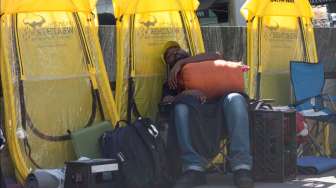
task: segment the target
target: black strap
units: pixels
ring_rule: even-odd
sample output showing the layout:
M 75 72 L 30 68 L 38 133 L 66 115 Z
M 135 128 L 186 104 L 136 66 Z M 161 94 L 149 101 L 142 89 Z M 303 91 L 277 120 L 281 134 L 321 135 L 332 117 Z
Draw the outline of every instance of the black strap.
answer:
M 303 50 L 304 60 L 305 62 L 309 62 L 310 60 L 309 51 L 307 47 L 306 38 L 306 34 L 304 29 L 304 25 L 303 21 L 301 17 L 299 17 L 298 20 L 300 32 L 302 45 L 303 45 Z
M 17 65 L 15 71 L 16 69 L 16 73 L 18 80 L 18 87 L 20 95 L 20 106 L 21 114 L 26 114 L 25 101 L 24 97 L 22 97 L 22 95 L 24 91 L 23 86 L 23 82 L 21 78 L 21 74 L 23 74 L 23 67 L 21 59 L 21 55 L 19 45 L 18 35 L 17 28 L 18 28 L 17 23 L 17 14 L 15 14 L 12 18 L 12 25 L 14 26 L 14 30 L 13 28 L 12 33 L 14 40 L 11 41 L 13 42 L 12 44 L 16 50 L 15 56 L 16 56 L 15 60 Z M 26 131 L 26 117 L 25 115 L 21 115 L 22 126 Z
M 259 18 L 258 21 L 258 49 L 257 47 L 258 53 L 257 71 L 256 78 L 256 85 L 255 96 L 257 100 L 260 100 L 261 90 L 261 73 L 260 66 L 262 66 L 262 55 L 261 57 L 262 49 L 262 30 L 263 18 Z
M 134 80 L 132 76 L 132 71 L 134 64 L 134 46 L 133 42 L 134 32 L 134 28 L 135 16 L 134 14 L 130 16 L 131 24 L 130 30 L 131 36 L 129 42 L 129 44 L 131 48 L 129 55 L 129 68 L 128 72 L 129 76 L 128 83 L 128 99 L 127 116 L 127 120 L 128 122 L 132 122 L 132 115 L 133 113 L 137 120 L 141 115 L 137 107 L 135 100 L 135 85 Z
M 80 41 L 84 50 L 84 53 L 85 61 L 87 65 L 87 67 L 94 66 L 92 62 L 93 62 L 90 51 L 89 47 L 88 47 L 86 42 L 87 40 L 85 36 L 83 27 L 82 27 L 78 13 L 74 12 L 73 15 L 75 21 L 79 34 Z M 94 95 L 93 100 L 97 100 L 100 113 L 101 113 L 102 120 L 106 120 L 105 119 L 104 113 L 100 97 L 100 93 L 98 89 L 93 87 L 93 84 L 91 78 L 90 81 L 92 87 L 93 97 Z M 91 124 L 87 124 L 87 127 L 92 125 L 93 121 L 92 122 Z M 89 69 L 88 67 L 88 71 L 90 71 Z M 94 112 L 96 109 L 95 107 L 95 109 Z M 95 115 L 96 117 L 96 112 Z
M 133 83 L 133 79 L 131 78 L 129 78 L 128 83 L 128 99 L 127 103 L 128 101 L 127 108 L 127 121 L 130 122 L 132 121 L 132 109 L 134 100 L 133 95 L 134 95 L 132 91 L 134 89 L 132 89 L 134 84 Z
M 134 96 L 135 96 L 135 86 L 133 78 L 130 78 L 129 81 L 129 91 L 128 96 L 129 94 L 128 98 L 129 98 L 128 104 L 129 102 L 128 107 L 129 105 L 128 110 L 128 116 L 127 118 L 128 122 L 131 122 L 132 115 L 132 111 L 136 119 L 139 119 L 137 118 L 142 117 L 140 113 L 136 104 Z
M 33 165 L 39 169 L 41 169 L 43 168 L 39 165 L 37 163 L 32 157 L 31 153 L 32 151 L 29 143 L 27 138 L 26 136 L 23 140 L 24 144 L 24 150 L 27 156 Z
M 25 103 L 23 95 L 22 96 L 24 90 L 23 87 L 23 82 L 21 78 L 21 74 L 23 69 L 23 67 L 21 63 L 21 55 L 19 45 L 18 35 L 17 28 L 17 14 L 15 14 L 12 18 L 12 26 L 13 24 L 14 28 L 12 31 L 12 35 L 14 39 L 13 41 L 12 39 L 13 44 L 12 44 L 16 50 L 15 56 L 16 56 L 15 60 L 17 65 L 15 71 L 16 69 L 16 74 L 18 77 L 18 83 L 19 87 L 20 99 L 21 121 L 22 126 L 25 131 L 27 129 L 26 112 Z M 38 168 L 41 167 L 32 159 L 31 154 L 31 148 L 27 138 L 27 135 L 23 140 L 24 150 L 26 154 L 32 163 Z
M 104 122 L 105 118 L 105 117 L 103 109 L 101 100 L 99 90 L 97 89 L 93 92 L 95 93 L 95 97 L 98 103 L 98 108 L 101 115 L 101 118 Z
M 91 85 L 92 101 L 92 112 L 90 117 L 85 127 L 87 127 L 91 126 L 96 118 L 97 108 L 97 102 L 98 104 L 98 109 L 101 115 L 102 120 L 105 120 L 105 118 L 103 110 L 99 93 L 98 89 L 94 89 L 93 86 L 91 79 L 90 81 Z

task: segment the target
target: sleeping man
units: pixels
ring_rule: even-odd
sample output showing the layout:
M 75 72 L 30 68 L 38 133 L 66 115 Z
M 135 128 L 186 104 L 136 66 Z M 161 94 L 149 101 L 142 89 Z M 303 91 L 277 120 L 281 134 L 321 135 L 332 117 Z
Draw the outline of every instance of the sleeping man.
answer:
M 219 126 L 223 127 L 227 132 L 230 144 L 229 155 L 229 160 L 231 168 L 234 174 L 234 182 L 237 187 L 242 188 L 249 188 L 253 187 L 253 180 L 251 176 L 252 160 L 250 153 L 249 122 L 247 103 L 245 96 L 240 93 L 228 93 L 215 99 L 208 97 L 205 93 L 200 90 L 184 90 L 179 81 L 179 75 L 182 69 L 186 64 L 193 63 L 200 63 L 206 61 L 212 61 L 222 59 L 219 54 L 203 54 L 194 56 L 190 56 L 186 51 L 181 48 L 177 42 L 170 41 L 165 46 L 163 57 L 170 70 L 167 83 L 164 84 L 163 92 L 162 103 L 171 103 L 174 105 L 173 110 L 173 121 L 176 131 L 177 141 L 180 152 L 180 157 L 183 167 L 183 174 L 176 183 L 175 188 L 189 188 L 201 185 L 206 183 L 206 178 L 205 169 L 207 164 L 202 154 L 198 153 L 192 142 L 193 132 L 192 130 L 194 125 L 191 121 L 190 114 L 193 108 L 201 109 L 209 103 L 215 104 L 220 107 L 221 116 L 223 120 Z M 203 78 L 206 79 L 206 74 Z

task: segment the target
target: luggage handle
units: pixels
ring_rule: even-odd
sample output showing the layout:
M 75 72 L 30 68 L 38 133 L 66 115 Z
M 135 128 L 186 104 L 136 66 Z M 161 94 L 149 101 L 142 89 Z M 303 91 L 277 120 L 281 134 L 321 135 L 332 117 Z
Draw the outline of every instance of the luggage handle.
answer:
M 125 123 L 127 126 L 131 124 L 126 120 L 120 120 L 116 123 L 115 128 L 115 129 L 119 129 L 121 126 L 120 125 L 121 123 Z
M 250 108 L 252 108 L 254 110 L 273 110 L 273 108 L 271 104 L 268 103 L 270 102 L 274 102 L 273 100 L 267 99 L 265 100 L 251 100 L 250 103 Z
M 265 109 L 272 110 L 273 110 L 273 107 L 269 104 L 268 104 L 263 101 L 259 102 L 257 103 L 259 104 L 257 104 L 255 109 L 257 110 L 262 109 L 267 110 Z
M 121 123 L 124 123 L 128 126 L 132 126 L 134 125 L 127 120 L 120 120 L 116 123 L 115 128 L 115 129 L 119 129 L 121 127 Z M 140 120 L 143 118 L 140 117 L 136 119 Z
M 155 126 L 150 122 L 146 124 L 144 124 L 144 126 L 150 134 L 151 135 L 155 138 L 159 135 L 159 132 Z M 130 121 L 124 120 L 120 120 L 116 123 L 115 128 L 115 129 L 119 129 L 121 127 L 121 123 L 125 123 L 128 126 L 135 126 L 131 123 L 128 122 Z M 138 118 L 136 119 L 140 121 L 144 119 L 142 117 L 138 117 Z

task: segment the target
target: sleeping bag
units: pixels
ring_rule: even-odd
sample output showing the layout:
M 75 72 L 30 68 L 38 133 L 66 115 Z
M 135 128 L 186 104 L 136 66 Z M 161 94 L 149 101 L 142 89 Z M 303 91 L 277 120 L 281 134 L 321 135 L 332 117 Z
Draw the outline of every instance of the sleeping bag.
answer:
M 179 76 L 180 77 L 179 82 L 184 90 L 197 90 L 201 91 L 210 99 L 218 98 L 228 93 L 233 92 L 244 92 L 244 72 L 248 70 L 247 66 L 243 65 L 239 62 L 231 62 L 223 60 L 217 60 L 213 61 L 205 61 L 197 63 L 190 63 L 185 65 L 182 69 Z

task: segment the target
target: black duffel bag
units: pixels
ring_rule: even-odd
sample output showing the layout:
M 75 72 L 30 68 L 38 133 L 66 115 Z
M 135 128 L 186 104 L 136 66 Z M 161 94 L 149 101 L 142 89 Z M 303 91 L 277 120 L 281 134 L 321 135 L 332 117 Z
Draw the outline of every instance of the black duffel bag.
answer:
M 151 120 L 147 118 L 138 118 L 132 125 L 126 121 L 122 121 L 118 122 L 114 130 L 105 132 L 102 136 L 100 140 L 101 151 L 104 158 L 118 159 L 124 184 L 123 187 L 128 188 L 161 188 L 170 187 L 172 182 L 168 172 L 168 168 L 166 156 L 166 152 L 164 142 L 155 126 L 153 125 Z M 122 122 L 127 126 L 121 127 Z

